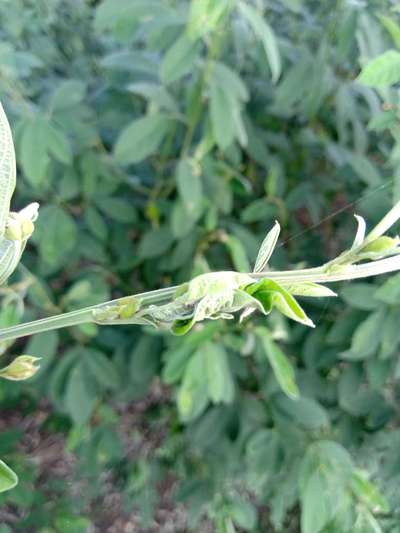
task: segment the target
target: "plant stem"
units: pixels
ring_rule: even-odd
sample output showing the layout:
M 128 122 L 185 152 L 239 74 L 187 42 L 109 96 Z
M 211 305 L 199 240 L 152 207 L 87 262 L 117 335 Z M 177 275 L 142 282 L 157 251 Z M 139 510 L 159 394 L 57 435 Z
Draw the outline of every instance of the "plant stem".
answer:
M 325 266 L 327 268 L 334 265 L 345 265 L 346 263 L 350 263 L 355 260 L 360 252 L 369 244 L 381 236 L 400 219 L 400 201 L 398 201 L 376 226 L 371 230 L 359 245 L 344 252 L 334 259 L 328 262 Z
M 315 268 L 299 270 L 285 271 L 275 271 L 259 273 L 254 273 L 248 274 L 254 278 L 259 279 L 265 277 L 272 279 L 278 282 L 289 282 L 294 283 L 308 281 L 318 283 L 328 283 L 363 278 L 400 270 L 400 256 L 396 255 L 391 257 L 358 265 L 343 265 L 335 272 L 327 272 L 324 266 Z
M 0 329 L 0 341 L 6 341 L 34 334 L 61 328 L 75 326 L 80 324 L 94 322 L 93 315 L 93 310 L 99 310 L 126 301 L 126 297 L 120 298 L 66 313 L 61 314 L 51 317 L 45 318 L 6 328 Z M 141 305 L 159 304 L 163 303 L 171 299 L 177 288 L 176 286 L 138 294 L 133 296 L 141 301 Z
M 100 310 L 119 303 L 125 303 L 128 298 L 135 298 L 141 301 L 141 306 L 145 305 L 165 303 L 173 298 L 177 286 L 151 291 L 117 299 L 71 312 L 37 320 L 7 328 L 0 329 L 0 341 L 6 341 L 46 331 L 87 323 L 94 322 L 93 310 Z M 327 271 L 325 266 L 315 268 L 286 271 L 273 271 L 247 274 L 254 279 L 269 278 L 281 283 L 289 282 L 294 284 L 306 281 L 318 283 L 327 283 L 362 278 L 400 270 L 400 255 L 358 265 L 342 265 L 335 271 Z
M 364 244 L 371 242 L 377 238 L 381 236 L 392 226 L 400 219 L 400 201 L 398 201 L 392 208 L 383 218 L 371 231 L 366 237 Z

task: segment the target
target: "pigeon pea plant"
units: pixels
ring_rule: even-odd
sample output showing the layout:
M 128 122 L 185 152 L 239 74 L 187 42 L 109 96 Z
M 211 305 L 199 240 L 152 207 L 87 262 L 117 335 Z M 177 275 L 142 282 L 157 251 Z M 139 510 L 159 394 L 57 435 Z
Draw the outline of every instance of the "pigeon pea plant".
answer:
M 367 235 L 364 218 L 356 215 L 358 227 L 352 247 L 321 267 L 290 271 L 268 271 L 268 264 L 279 237 L 280 227 L 278 221 L 264 239 L 258 254 L 253 272 L 247 273 L 228 271 L 206 273 L 198 276 L 186 283 L 177 286 L 125 297 L 66 313 L 0 330 L 0 339 L 7 348 L 13 340 L 24 336 L 59 328 L 88 323 L 103 325 L 129 324 L 146 325 L 169 330 L 176 335 L 184 335 L 197 323 L 206 320 L 231 319 L 240 311 L 240 322 L 256 310 L 267 316 L 274 308 L 289 318 L 307 326 L 315 327 L 295 297 L 317 297 L 337 296 L 323 284 L 327 283 L 366 277 L 400 270 L 399 239 L 385 236 L 385 232 L 400 218 L 400 203 L 399 201 Z M 10 212 L 10 203 L 16 180 L 15 154 L 9 125 L 2 107 L 0 109 L 0 283 L 4 284 L 17 267 L 27 242 L 34 229 L 34 223 L 38 215 L 38 203 L 33 203 L 18 212 Z M 22 355 L 0 370 L 0 377 L 10 380 L 24 380 L 34 375 L 38 368 L 37 362 L 39 358 L 27 355 Z M 12 488 L 18 482 L 15 473 L 4 463 L 0 461 L 0 492 Z M 297 387 L 287 387 L 278 379 L 286 393 L 295 399 L 298 395 Z
M 366 224 L 364 219 L 356 214 L 358 228 L 352 247 L 321 267 L 290 271 L 268 271 L 268 263 L 276 245 L 281 228 L 277 221 L 262 243 L 252 273 L 245 273 L 230 271 L 213 272 L 200 275 L 185 284 L 121 298 L 78 310 L 0 330 L 0 340 L 4 343 L 31 334 L 90 322 L 102 325 L 132 324 L 148 325 L 169 330 L 176 335 L 186 334 L 196 323 L 206 320 L 233 319 L 233 314 L 241 310 L 240 321 L 257 310 L 266 316 L 275 308 L 287 317 L 310 327 L 315 327 L 294 296 L 309 297 L 337 296 L 334 292 L 322 284 L 367 277 L 400 270 L 400 239 L 383 235 L 400 217 L 400 202 L 398 202 L 370 233 L 366 234 Z M 4 284 L 17 267 L 26 244 L 34 229 L 34 222 L 38 215 L 38 203 L 32 203 L 17 213 L 9 211 L 16 180 L 15 156 L 11 132 L 4 110 L 0 106 L 0 131 L 1 153 L 0 176 L 0 284 Z M 11 364 L 0 370 L 0 377 L 12 380 L 27 379 L 39 368 L 35 364 L 38 358 L 27 356 L 20 356 Z M 360 264 L 361 260 L 370 262 Z

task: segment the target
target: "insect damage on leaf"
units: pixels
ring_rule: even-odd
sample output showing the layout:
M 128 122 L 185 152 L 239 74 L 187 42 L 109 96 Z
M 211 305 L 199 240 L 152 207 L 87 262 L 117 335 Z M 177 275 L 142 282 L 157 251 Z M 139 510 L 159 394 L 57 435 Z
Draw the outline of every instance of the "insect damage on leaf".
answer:
M 258 310 L 264 314 L 269 314 L 274 307 L 290 318 L 309 326 L 314 326 L 301 307 L 287 290 L 273 280 L 266 278 L 256 282 L 247 274 L 242 274 L 234 272 L 215 272 L 201 275 L 189 282 L 184 293 L 174 299 L 170 303 L 160 306 L 152 305 L 140 311 L 138 315 L 156 327 L 167 328 L 177 335 L 185 334 L 197 323 L 205 320 L 228 319 L 233 319 L 236 312 L 242 311 L 242 317 Z M 302 293 L 305 296 L 307 292 L 322 290 L 321 286 L 310 284 L 309 288 L 305 286 Z M 330 290 L 325 288 L 323 292 L 331 294 Z

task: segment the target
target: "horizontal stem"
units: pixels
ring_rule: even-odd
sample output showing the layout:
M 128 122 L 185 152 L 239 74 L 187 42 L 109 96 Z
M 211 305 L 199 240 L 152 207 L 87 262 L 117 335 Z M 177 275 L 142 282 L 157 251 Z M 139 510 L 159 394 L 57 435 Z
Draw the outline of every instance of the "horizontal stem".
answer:
M 363 278 L 400 270 L 400 256 L 393 256 L 391 257 L 358 265 L 349 265 L 341 267 L 340 271 L 334 272 L 326 272 L 324 267 L 309 269 L 286 271 L 281 271 L 258 273 L 254 273 L 250 274 L 253 278 L 258 279 L 265 277 L 272 279 L 278 282 L 290 281 L 294 283 L 307 281 L 319 283 L 326 283 Z
M 23 337 L 29 335 L 62 328 L 93 322 L 93 311 L 117 304 L 126 301 L 126 297 L 120 298 L 66 313 L 61 314 L 51 317 L 44 318 L 26 323 L 6 328 L 0 329 L 0 341 L 5 341 Z M 140 301 L 142 305 L 158 304 L 170 300 L 178 287 L 168 287 L 170 288 L 160 289 L 135 295 L 133 296 Z
M 268 278 L 281 282 L 290 282 L 294 284 L 306 281 L 321 283 L 327 283 L 362 278 L 400 270 L 400 255 L 358 265 L 342 265 L 339 271 L 333 272 L 327 271 L 325 266 L 315 268 L 286 271 L 272 271 L 248 274 L 254 279 Z M 93 322 L 93 311 L 102 309 L 106 307 L 125 302 L 127 297 L 123 297 L 111 301 L 70 312 L 6 328 L 0 330 L 0 341 L 6 341 L 46 331 Z M 178 286 L 138 294 L 130 297 L 139 299 L 142 306 L 147 305 L 164 303 L 172 298 Z

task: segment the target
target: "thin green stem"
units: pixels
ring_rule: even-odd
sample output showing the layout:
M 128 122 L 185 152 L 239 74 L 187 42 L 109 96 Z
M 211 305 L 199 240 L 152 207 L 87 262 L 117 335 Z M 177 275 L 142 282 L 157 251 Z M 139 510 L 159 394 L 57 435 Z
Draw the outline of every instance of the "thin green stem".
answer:
M 87 307 L 74 311 L 21 324 L 7 328 L 0 329 L 0 341 L 6 341 L 34 334 L 61 328 L 74 326 L 86 323 L 94 322 L 93 313 L 94 310 L 100 310 L 106 307 L 125 302 L 127 297 L 123 297 L 95 305 Z M 177 288 L 178 287 L 170 287 L 168 288 L 160 289 L 135 295 L 133 297 L 140 300 L 142 306 L 147 305 L 164 303 L 172 298 Z
M 328 262 L 324 267 L 328 268 L 334 265 L 345 265 L 346 263 L 350 263 L 355 260 L 360 252 L 369 244 L 380 237 L 398 221 L 400 217 L 400 201 L 398 201 L 376 226 L 372 229 L 358 246 L 344 252 L 336 258 Z
M 324 266 L 316 268 L 299 270 L 285 271 L 275 271 L 260 273 L 251 273 L 249 275 L 256 279 L 267 277 L 278 282 L 289 282 L 294 283 L 308 281 L 318 283 L 326 283 L 363 278 L 400 270 L 400 256 L 396 255 L 391 257 L 358 265 L 345 265 L 338 267 L 338 271 L 326 271 Z
M 318 283 L 328 283 L 346 280 L 357 279 L 400 270 L 400 255 L 359 265 L 345 265 L 335 272 L 327 272 L 324 266 L 315 268 L 287 271 L 271 271 L 260 273 L 249 273 L 253 279 L 269 278 L 282 283 L 289 282 L 294 284 L 306 281 Z M 37 333 L 87 323 L 94 322 L 93 311 L 127 301 L 127 296 L 100 304 L 67 313 L 22 324 L 0 330 L 0 341 L 10 340 Z M 176 291 L 177 287 L 171 287 L 130 296 L 141 301 L 141 305 L 159 304 L 171 300 Z
M 369 243 L 381 236 L 400 219 L 400 201 L 398 201 L 392 208 L 383 218 L 371 231 L 366 237 L 364 244 Z

